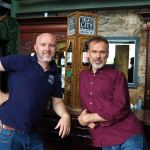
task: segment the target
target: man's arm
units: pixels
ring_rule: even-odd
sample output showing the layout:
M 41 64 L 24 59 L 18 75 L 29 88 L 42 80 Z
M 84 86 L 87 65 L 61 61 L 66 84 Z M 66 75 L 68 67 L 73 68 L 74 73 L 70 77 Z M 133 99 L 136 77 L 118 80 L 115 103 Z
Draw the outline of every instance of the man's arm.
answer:
M 96 124 L 99 122 L 108 121 L 106 120 L 100 116 L 96 113 L 88 113 L 86 109 L 84 109 L 78 117 L 79 123 L 84 126 L 89 126 L 87 127 L 92 128 L 96 127 Z
M 70 132 L 71 121 L 70 120 L 70 116 L 68 112 L 62 99 L 60 98 L 53 97 L 52 100 L 52 102 L 53 108 L 57 115 L 61 117 L 57 124 L 55 128 L 56 129 L 60 128 L 59 131 L 59 137 L 60 135 L 62 139 L 63 138 L 69 134 Z
M 5 71 L 5 70 L 2 65 L 0 60 L 0 71 Z
M 112 102 L 105 100 L 105 105 L 106 107 L 102 109 L 99 109 L 98 114 L 99 115 L 107 120 L 107 122 L 103 122 L 102 121 L 101 126 L 109 126 L 117 122 L 119 122 L 125 118 L 131 113 L 130 106 L 129 95 L 128 86 L 127 82 L 126 77 L 123 72 L 117 72 L 116 76 L 114 80 L 113 93 L 114 98 Z
M 8 94 L 7 93 L 3 93 L 0 89 L 0 104 L 1 106 L 4 102 L 8 100 Z M 5 71 L 5 70 L 2 65 L 0 60 L 0 71 Z
M 7 94 L 9 93 L 3 93 L 0 89 L 0 105 L 1 105 L 8 100 L 9 95 Z

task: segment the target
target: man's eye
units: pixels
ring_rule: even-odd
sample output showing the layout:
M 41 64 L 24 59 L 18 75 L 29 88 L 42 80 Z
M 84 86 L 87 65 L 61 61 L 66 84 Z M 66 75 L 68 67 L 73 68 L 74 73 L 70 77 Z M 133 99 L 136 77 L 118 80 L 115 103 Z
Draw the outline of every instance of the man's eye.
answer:
M 43 45 L 43 47 L 47 45 L 45 44 L 41 44 L 42 47 Z
M 97 53 L 97 51 L 92 51 L 92 53 Z
M 53 48 L 57 45 L 54 45 L 50 44 L 49 47 L 53 47 Z
M 102 50 L 101 54 L 105 54 L 104 50 L 103 52 Z

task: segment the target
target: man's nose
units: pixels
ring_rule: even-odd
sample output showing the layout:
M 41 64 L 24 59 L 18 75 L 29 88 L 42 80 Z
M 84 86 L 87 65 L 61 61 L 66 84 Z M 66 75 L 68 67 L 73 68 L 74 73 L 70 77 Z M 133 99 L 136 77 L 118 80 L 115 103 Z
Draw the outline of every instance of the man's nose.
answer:
M 48 50 L 50 50 L 50 46 L 48 45 L 46 45 L 45 49 Z
M 100 52 L 97 53 L 97 58 L 100 58 L 101 56 Z

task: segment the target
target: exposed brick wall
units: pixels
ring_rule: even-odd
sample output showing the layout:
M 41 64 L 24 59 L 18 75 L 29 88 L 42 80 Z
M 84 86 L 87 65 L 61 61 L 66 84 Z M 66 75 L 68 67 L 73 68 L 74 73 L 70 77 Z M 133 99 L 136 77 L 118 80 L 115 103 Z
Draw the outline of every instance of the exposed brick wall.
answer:
M 122 10 L 124 11 L 118 10 L 114 10 L 112 11 L 99 11 L 98 14 L 99 18 L 98 25 L 98 34 L 105 36 L 136 36 L 140 37 L 140 45 L 138 53 L 138 87 L 134 89 L 129 89 L 130 95 L 132 99 L 136 99 L 138 95 L 139 96 L 144 97 L 145 76 L 145 72 L 146 56 L 146 33 L 142 30 L 143 22 L 142 22 L 137 14 L 138 14 L 139 10 L 134 11 L 132 10 Z
M 140 37 L 140 46 L 138 52 L 138 84 L 137 88 L 132 89 L 130 88 L 129 90 L 131 99 L 135 99 L 138 97 L 136 96 L 141 96 L 144 100 L 144 94 L 145 80 L 145 76 L 146 56 L 146 35 L 146 31 L 142 30 L 143 24 L 138 15 L 139 12 L 146 11 L 150 11 L 150 9 L 145 9 L 141 10 L 136 9 L 132 10 L 133 9 L 129 9 L 125 10 L 119 10 L 99 11 L 92 12 L 98 14 L 98 28 L 97 32 L 99 35 L 108 36 L 136 36 Z M 69 14 L 73 12 L 61 13 L 58 15 L 65 16 Z

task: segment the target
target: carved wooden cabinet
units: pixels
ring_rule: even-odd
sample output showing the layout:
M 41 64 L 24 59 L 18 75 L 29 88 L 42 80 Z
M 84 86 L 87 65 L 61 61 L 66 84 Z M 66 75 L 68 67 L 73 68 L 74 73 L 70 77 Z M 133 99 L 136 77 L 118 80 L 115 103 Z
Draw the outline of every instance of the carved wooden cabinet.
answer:
M 66 103 L 73 112 L 76 112 L 81 110 L 79 94 L 79 78 L 81 70 L 82 70 L 88 67 L 86 66 L 84 66 L 83 63 L 83 50 L 86 45 L 85 43 L 88 38 L 97 34 L 97 15 L 90 13 L 78 12 L 76 12 L 69 15 L 68 16 L 67 36 L 67 42 L 66 40 L 67 45 L 66 52 L 66 67 L 65 86 L 65 93 L 64 91 L 65 101 Z M 68 54 L 70 50 L 70 48 L 72 53 L 70 57 Z M 69 60 L 70 58 L 71 56 L 71 60 Z

